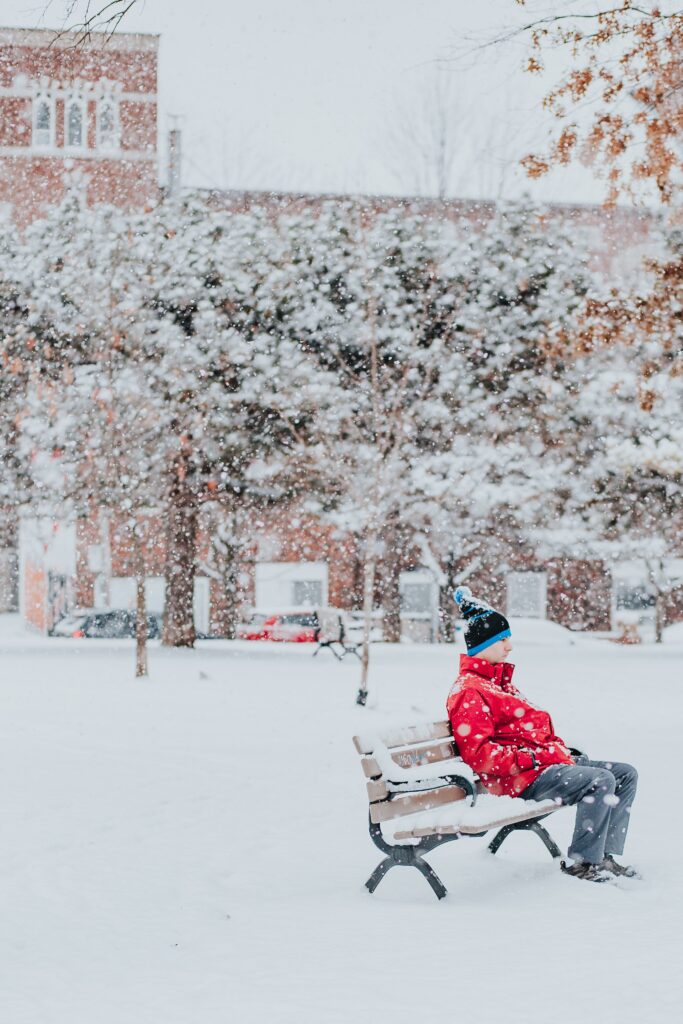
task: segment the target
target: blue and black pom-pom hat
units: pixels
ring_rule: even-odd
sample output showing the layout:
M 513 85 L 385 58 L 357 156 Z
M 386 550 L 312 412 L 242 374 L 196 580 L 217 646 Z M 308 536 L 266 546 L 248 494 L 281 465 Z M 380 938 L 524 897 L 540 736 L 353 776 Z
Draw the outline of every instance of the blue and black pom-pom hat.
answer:
M 466 623 L 464 634 L 468 655 L 476 655 L 498 641 L 511 636 L 511 632 L 509 622 L 502 614 L 481 601 L 473 597 L 469 587 L 458 587 L 454 593 L 455 600 Z

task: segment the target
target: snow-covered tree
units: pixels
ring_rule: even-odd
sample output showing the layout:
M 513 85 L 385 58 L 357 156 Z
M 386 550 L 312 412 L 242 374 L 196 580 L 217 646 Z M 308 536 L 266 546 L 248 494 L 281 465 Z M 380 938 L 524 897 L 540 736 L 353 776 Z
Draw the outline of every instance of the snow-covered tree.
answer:
M 62 206 L 28 228 L 21 254 L 25 315 L 16 339 L 24 348 L 32 376 L 22 423 L 23 445 L 43 511 L 49 515 L 90 517 L 105 509 L 124 532 L 133 551 L 134 574 L 137 581 L 137 675 L 145 675 L 147 618 L 144 600 L 144 563 L 142 549 L 150 518 L 163 512 L 163 493 L 156 460 L 157 440 L 156 423 L 146 367 L 129 343 L 139 307 L 139 267 L 132 252 L 129 220 L 114 208 L 85 209 L 76 197 L 70 195 Z M 43 372 L 33 356 L 43 351 Z
M 427 459 L 451 432 L 446 397 L 449 381 L 441 376 L 449 360 L 445 339 L 449 309 L 439 303 L 444 291 L 440 275 L 441 233 L 440 223 L 397 209 L 378 212 L 350 202 L 324 204 L 321 210 L 281 220 L 280 230 L 287 243 L 286 273 L 277 280 L 282 311 L 281 327 L 307 355 L 310 371 L 305 393 L 308 406 L 317 409 L 312 434 L 317 440 L 316 454 L 328 485 L 323 507 L 337 522 L 359 535 L 363 545 L 365 631 L 360 703 L 366 700 L 370 625 L 380 542 L 411 530 L 411 504 L 426 500 Z M 392 565 L 386 576 L 395 586 L 396 600 L 390 603 L 389 628 L 399 628 L 397 570 L 401 554 L 391 542 L 385 549 Z
M 563 540 L 607 561 L 638 560 L 643 566 L 643 573 L 655 602 L 656 640 L 661 640 L 667 602 L 682 580 L 667 568 L 673 559 L 683 556 L 683 430 L 680 414 L 683 398 L 681 378 L 665 369 L 668 360 L 652 336 L 644 336 L 594 351 L 579 361 L 584 370 L 584 385 L 576 401 L 576 417 L 582 424 L 581 432 L 576 432 L 573 466 L 565 481 L 565 517 L 560 521 L 561 531 L 551 538 L 556 547 Z
M 443 272 L 451 283 L 447 301 L 453 306 L 452 346 L 462 354 L 462 372 L 452 381 L 453 443 L 449 452 L 438 457 L 442 479 L 448 481 L 434 526 L 435 544 L 449 570 L 450 583 L 467 571 L 491 573 L 521 547 L 533 552 L 537 530 L 561 512 L 561 485 L 573 458 L 574 405 L 584 371 L 577 365 L 571 344 L 589 287 L 599 287 L 589 274 L 580 235 L 526 202 L 501 206 L 481 230 L 470 234 L 466 249 L 453 247 Z
M 17 236 L 8 223 L 0 224 L 0 548 L 11 549 L 16 546 L 18 509 L 27 497 L 27 473 L 18 449 L 19 424 L 22 413 L 27 384 L 26 362 L 16 344 L 15 330 L 22 313 L 18 287 L 16 262 L 19 243 Z
M 286 400 L 297 382 L 295 349 L 273 334 L 269 310 L 261 308 L 259 290 L 263 269 L 272 266 L 268 219 L 259 211 L 236 217 L 191 199 L 163 204 L 149 215 L 126 215 L 108 209 L 84 210 L 72 199 L 27 233 L 25 275 L 31 303 L 25 338 L 50 335 L 62 378 L 58 403 L 53 390 L 34 392 L 34 422 L 25 429 L 44 462 L 59 451 L 57 493 L 74 508 L 96 503 L 119 512 L 130 505 L 160 513 L 167 524 L 167 594 L 163 641 L 174 646 L 194 643 L 193 596 L 199 512 L 204 502 L 217 501 L 229 508 L 242 499 L 267 503 L 290 497 L 304 479 L 305 459 L 289 457 L 298 440 L 299 403 Z
M 144 314 L 135 327 L 136 345 L 143 355 L 158 414 L 159 449 L 157 455 L 167 474 L 168 552 L 166 642 L 174 644 L 192 642 L 192 587 L 196 557 L 197 520 L 201 504 L 209 500 L 222 502 L 228 509 L 241 497 L 268 503 L 290 499 L 301 487 L 307 463 L 302 447 L 303 420 L 298 366 L 303 362 L 297 345 L 275 328 L 272 309 L 262 299 L 266 275 L 278 272 L 277 239 L 267 215 L 258 209 L 239 215 L 208 209 L 204 202 L 189 199 L 160 205 L 151 218 L 140 218 L 136 224 L 134 246 L 146 286 L 142 300 Z

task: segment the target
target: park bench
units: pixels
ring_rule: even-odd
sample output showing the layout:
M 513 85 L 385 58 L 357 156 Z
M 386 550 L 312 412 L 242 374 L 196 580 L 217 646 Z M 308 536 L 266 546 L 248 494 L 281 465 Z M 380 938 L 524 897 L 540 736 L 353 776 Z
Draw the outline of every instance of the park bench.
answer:
M 316 638 L 318 645 L 314 651 L 313 656 L 317 655 L 323 648 L 328 648 L 339 661 L 349 654 L 355 654 L 359 659 L 358 645 L 349 639 L 349 622 L 347 616 L 341 609 L 331 608 L 317 608 L 316 612 L 318 623 Z M 339 648 L 340 652 L 335 648 Z
M 447 890 L 430 865 L 423 859 L 425 854 L 447 842 L 466 837 L 480 837 L 493 830 L 497 830 L 488 848 L 494 855 L 509 834 L 518 830 L 533 831 L 542 841 L 553 858 L 561 856 L 559 848 L 539 821 L 562 806 L 553 801 L 533 802 L 505 796 L 494 796 L 487 792 L 472 769 L 461 759 L 448 720 L 392 730 L 380 736 L 362 734 L 353 738 L 366 779 L 369 799 L 369 830 L 372 841 L 386 855 L 365 884 L 371 894 L 390 869 L 396 866 L 414 867 L 425 877 L 439 900 L 446 895 Z

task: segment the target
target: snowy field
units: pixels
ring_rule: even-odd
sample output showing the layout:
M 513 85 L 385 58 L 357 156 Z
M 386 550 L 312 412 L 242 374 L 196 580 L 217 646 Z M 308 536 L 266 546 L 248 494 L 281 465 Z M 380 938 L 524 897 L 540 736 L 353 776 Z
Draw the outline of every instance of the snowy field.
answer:
M 645 880 L 597 887 L 562 875 L 534 835 L 512 835 L 494 859 L 480 838 L 454 842 L 429 856 L 450 891 L 440 904 L 417 872 L 395 868 L 372 897 L 362 885 L 381 856 L 367 837 L 365 783 L 351 739 L 356 730 L 444 717 L 444 701 L 457 666 L 453 647 L 375 646 L 369 708 L 355 707 L 358 662 L 336 663 L 327 651 L 312 660 L 310 647 L 206 641 L 194 652 L 151 650 L 151 678 L 135 682 L 130 642 L 29 639 L 0 623 L 2 835 L 0 850 L 0 1020 L 5 1024 L 368 1024 L 446 1019 L 464 1023 L 653 1024 L 678 1020 L 683 992 L 683 819 L 679 792 L 683 679 L 683 636 L 661 647 L 622 648 L 603 640 L 580 638 L 570 646 L 561 635 L 519 628 L 516 680 L 532 699 L 551 710 L 559 733 L 592 755 L 633 761 L 642 774 L 628 851 Z M 568 809 L 551 818 L 550 831 L 565 846 L 572 818 Z

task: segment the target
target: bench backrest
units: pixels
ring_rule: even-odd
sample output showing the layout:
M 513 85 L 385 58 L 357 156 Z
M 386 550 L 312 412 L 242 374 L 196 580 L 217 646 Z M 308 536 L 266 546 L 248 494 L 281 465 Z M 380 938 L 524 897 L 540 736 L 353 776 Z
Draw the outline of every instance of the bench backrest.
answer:
M 464 799 L 467 794 L 461 787 L 449 785 L 426 791 L 401 794 L 401 769 L 412 769 L 458 758 L 459 754 L 448 720 L 392 730 L 380 736 L 361 734 L 353 738 L 356 749 L 361 756 L 361 763 L 367 782 L 371 821 L 376 824 L 408 814 Z M 391 772 L 392 762 L 399 769 L 393 779 Z
M 319 626 L 318 641 L 322 643 L 333 641 L 339 641 L 341 636 L 341 613 L 338 609 L 332 608 L 318 608 L 316 610 Z
M 348 642 L 351 638 L 351 633 L 356 627 L 359 633 L 361 624 L 354 621 L 346 610 L 341 609 L 339 612 L 341 625 L 343 630 L 344 638 Z

